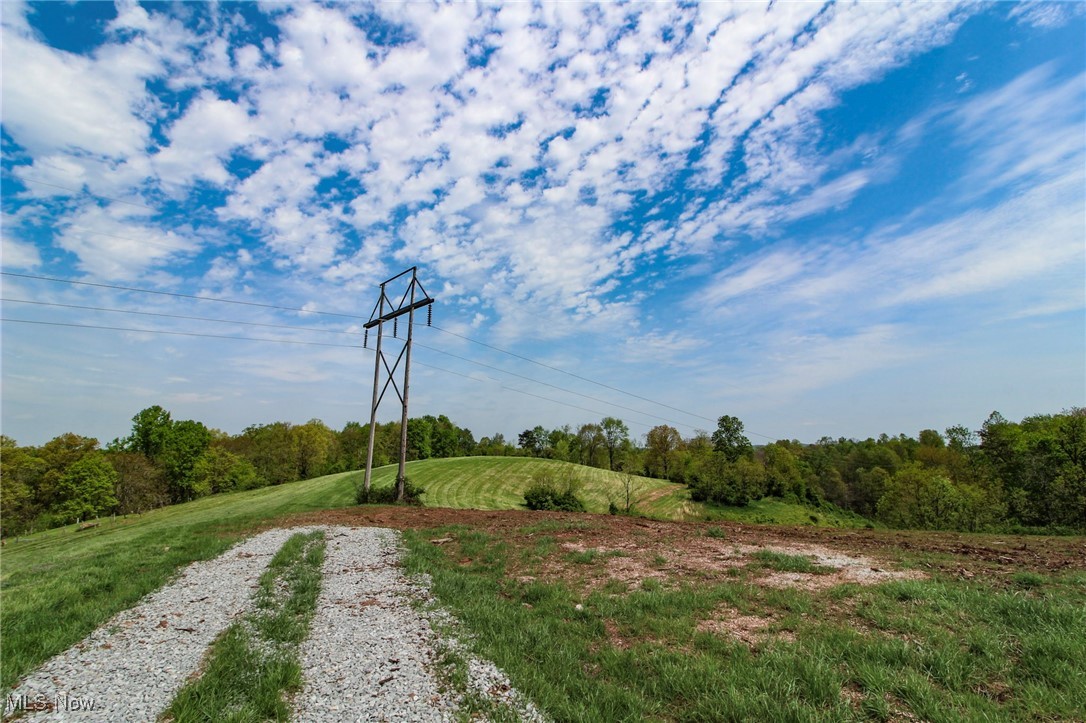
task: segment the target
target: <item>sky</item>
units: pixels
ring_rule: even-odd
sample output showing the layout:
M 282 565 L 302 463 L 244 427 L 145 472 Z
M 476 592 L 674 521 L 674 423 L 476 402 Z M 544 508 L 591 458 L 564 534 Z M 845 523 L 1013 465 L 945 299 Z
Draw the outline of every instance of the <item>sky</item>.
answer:
M 1086 405 L 1086 14 L 1082 3 L 462 3 L 18 3 L 0 2 L 2 26 L 2 373 L 0 430 L 22 444 L 39 444 L 68 431 L 108 441 L 129 433 L 132 415 L 152 404 L 235 435 L 252 424 L 368 421 L 374 374 L 373 336 L 359 349 L 382 281 L 412 266 L 433 301 L 431 326 L 416 316 L 410 384 L 411 416 L 444 414 L 479 437 L 621 417 L 636 439 L 660 423 L 690 436 L 726 414 L 741 418 L 753 442 L 907 434 L 961 424 L 976 430 L 994 409 L 1011 420 Z M 386 397 L 377 418 L 399 419 L 398 403 Z M 386 333 L 385 350 L 403 344 Z

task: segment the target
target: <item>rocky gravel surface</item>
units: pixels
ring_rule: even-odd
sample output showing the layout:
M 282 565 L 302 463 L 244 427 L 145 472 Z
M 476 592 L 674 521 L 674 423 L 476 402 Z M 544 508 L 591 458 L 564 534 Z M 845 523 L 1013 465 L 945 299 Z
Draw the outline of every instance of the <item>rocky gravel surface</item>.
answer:
M 382 528 L 324 527 L 327 543 L 322 571 L 322 585 L 309 636 L 299 649 L 304 685 L 292 702 L 296 721 L 455 721 L 466 694 L 503 712 L 502 717 L 541 722 L 545 718 L 513 688 L 504 674 L 492 663 L 475 658 L 464 645 L 455 618 L 432 603 L 425 578 L 406 579 L 401 569 L 400 532 Z M 269 561 L 290 536 L 316 527 L 269 530 L 236 546 L 217 559 L 191 564 L 171 583 L 106 623 L 89 637 L 24 678 L 8 698 L 5 714 L 26 714 L 28 720 L 155 721 L 186 681 L 199 674 L 200 664 L 215 637 L 250 607 L 252 595 Z M 467 670 L 467 690 L 455 690 L 447 686 L 439 658 L 443 651 L 453 651 Z
M 432 602 L 423 580 L 408 580 L 400 569 L 399 532 L 387 529 L 338 527 L 328 529 L 321 595 L 307 641 L 302 645 L 301 660 L 305 685 L 294 701 L 295 721 L 453 721 L 465 691 L 451 690 L 441 681 L 439 651 L 452 647 L 467 662 L 469 691 L 517 713 L 521 719 L 542 720 L 541 716 L 516 693 L 505 676 L 493 664 L 471 657 L 457 640 L 441 640 L 434 629 L 449 630 L 456 622 L 447 612 L 438 609 L 425 612 L 419 609 Z
M 398 566 L 397 533 L 388 529 L 364 528 L 332 528 L 327 531 L 321 591 L 308 639 L 302 644 L 300 657 L 305 684 L 294 700 L 295 721 L 363 720 L 438 721 L 451 719 L 454 709 L 435 679 L 430 626 L 411 608 L 411 589 Z
M 138 605 L 117 615 L 83 641 L 50 660 L 20 682 L 5 701 L 5 714 L 26 710 L 26 720 L 133 721 L 153 721 L 169 705 L 177 691 L 197 670 L 211 641 L 250 605 L 252 593 L 269 561 L 287 539 L 302 528 L 270 530 L 246 540 L 215 559 L 193 563 L 183 570 L 176 580 L 143 599 Z

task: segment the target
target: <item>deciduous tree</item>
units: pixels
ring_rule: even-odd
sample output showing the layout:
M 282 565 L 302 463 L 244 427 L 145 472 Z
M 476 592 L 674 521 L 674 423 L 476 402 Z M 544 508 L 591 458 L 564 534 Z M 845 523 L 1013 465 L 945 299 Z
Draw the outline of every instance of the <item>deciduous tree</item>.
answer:
M 627 426 L 622 420 L 612 417 L 605 417 L 602 421 L 600 426 L 602 430 L 608 455 L 609 470 L 615 470 L 618 453 L 629 440 L 629 430 Z
M 85 456 L 70 466 L 59 479 L 57 487 L 58 501 L 56 507 L 56 514 L 61 521 L 66 523 L 107 514 L 116 507 L 115 486 L 119 478 L 117 473 L 102 453 L 97 452 Z
M 718 418 L 717 430 L 712 433 L 713 450 L 722 454 L 728 462 L 736 462 L 741 458 L 752 454 L 753 448 L 748 438 L 743 434 L 744 425 L 736 416 L 724 415 Z
M 670 479 L 674 463 L 674 459 L 682 444 L 682 439 L 680 434 L 675 428 L 668 425 L 658 425 L 650 430 L 646 436 L 646 447 L 645 466 L 647 471 L 651 476 Z

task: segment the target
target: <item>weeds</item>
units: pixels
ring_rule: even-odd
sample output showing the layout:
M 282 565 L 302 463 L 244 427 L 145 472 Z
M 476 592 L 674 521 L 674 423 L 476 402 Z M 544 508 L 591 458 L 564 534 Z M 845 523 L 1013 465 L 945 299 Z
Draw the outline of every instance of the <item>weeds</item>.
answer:
M 780 572 L 791 572 L 811 574 L 826 574 L 834 572 L 835 568 L 819 565 L 807 557 L 800 555 L 793 555 L 767 550 L 758 550 L 751 556 L 765 567 Z

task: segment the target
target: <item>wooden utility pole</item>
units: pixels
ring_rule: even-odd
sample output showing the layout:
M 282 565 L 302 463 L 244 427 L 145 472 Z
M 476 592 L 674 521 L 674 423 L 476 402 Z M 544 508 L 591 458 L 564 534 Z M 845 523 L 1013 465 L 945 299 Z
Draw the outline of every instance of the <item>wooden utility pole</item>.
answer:
M 430 306 L 434 301 L 425 290 L 417 276 L 417 266 L 411 268 L 387 280 L 380 285 L 380 297 L 368 321 L 364 326 L 368 338 L 368 330 L 377 326 L 376 357 L 364 486 L 366 494 L 370 492 L 377 411 L 387 389 L 391 386 L 402 403 L 399 467 L 396 482 L 396 501 L 403 500 L 407 446 L 409 375 L 415 309 Z M 404 314 L 408 316 L 406 342 L 390 367 L 382 348 L 384 322 L 392 321 L 394 325 L 394 336 L 396 336 L 396 319 Z M 396 304 L 388 295 L 388 285 L 410 275 L 403 293 Z M 402 359 L 404 363 L 402 391 L 396 383 L 395 374 Z M 381 385 L 382 367 L 388 376 Z M 431 320 L 428 314 L 427 324 Z

